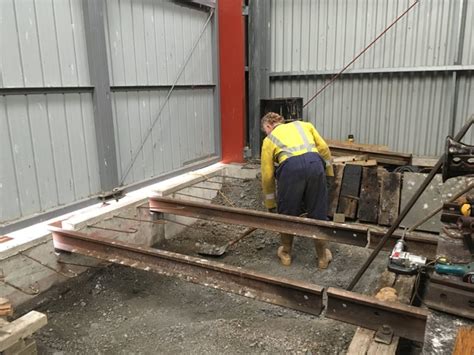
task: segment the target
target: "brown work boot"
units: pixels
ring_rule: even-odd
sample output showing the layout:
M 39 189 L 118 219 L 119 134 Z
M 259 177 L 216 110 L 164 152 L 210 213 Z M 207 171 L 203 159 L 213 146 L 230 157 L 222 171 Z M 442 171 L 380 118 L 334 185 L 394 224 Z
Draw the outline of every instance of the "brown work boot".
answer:
M 328 249 L 328 245 L 327 241 L 315 240 L 315 244 L 316 252 L 318 256 L 318 267 L 321 269 L 326 269 L 331 261 L 332 261 L 332 254 L 330 250 Z
M 277 254 L 283 266 L 290 266 L 291 264 L 291 252 L 292 248 L 293 236 L 288 234 L 283 234 L 282 232 L 281 237 L 281 244 L 282 244 L 278 249 Z

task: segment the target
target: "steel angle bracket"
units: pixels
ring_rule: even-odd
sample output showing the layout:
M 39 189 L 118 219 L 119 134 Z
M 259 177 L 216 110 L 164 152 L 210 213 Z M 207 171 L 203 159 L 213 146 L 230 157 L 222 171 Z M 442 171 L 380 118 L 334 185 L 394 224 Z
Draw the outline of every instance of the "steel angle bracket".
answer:
M 323 308 L 323 287 L 309 283 L 272 276 L 208 260 L 148 247 L 137 246 L 97 235 L 91 236 L 81 232 L 61 229 L 60 222 L 49 226 L 53 236 L 54 247 L 59 250 L 76 253 L 110 262 L 181 279 L 186 281 L 217 289 L 318 316 Z
M 398 303 L 380 301 L 373 297 L 363 295 L 348 291 L 330 287 L 327 291 L 328 300 L 326 317 L 360 326 L 377 331 L 383 327 L 390 327 L 393 332 L 393 335 L 423 343 L 427 318 L 429 314 L 429 311 L 415 307 Z

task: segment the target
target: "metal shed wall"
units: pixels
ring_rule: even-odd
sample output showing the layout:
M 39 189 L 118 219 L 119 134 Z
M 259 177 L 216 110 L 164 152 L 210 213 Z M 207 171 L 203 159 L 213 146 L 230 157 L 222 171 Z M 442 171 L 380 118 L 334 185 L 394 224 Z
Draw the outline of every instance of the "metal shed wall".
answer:
M 1 0 L 0 5 L 0 140 L 0 227 L 14 220 L 53 210 L 62 206 L 72 206 L 104 192 L 98 155 L 100 140 L 96 134 L 97 120 L 102 120 L 95 111 L 94 88 L 88 56 L 87 28 L 84 24 L 86 14 L 85 5 L 89 0 L 56 0 L 46 1 L 24 0 Z M 180 170 L 191 164 L 219 155 L 219 121 L 217 93 L 217 49 L 216 20 L 212 18 L 173 92 L 165 104 L 165 97 L 210 14 L 209 8 L 183 6 L 184 1 L 122 0 L 104 0 L 103 28 L 107 46 L 102 49 L 109 65 L 102 70 L 109 72 L 111 105 L 117 165 L 117 180 L 126 186 Z M 122 177 L 164 103 L 164 109 L 126 179 Z
M 0 88 L 19 90 L 13 94 L 0 89 L 0 139 L 2 143 L 0 165 L 0 223 L 6 221 L 44 211 L 83 199 L 100 192 L 92 100 L 91 94 L 78 89 L 76 93 L 49 93 L 41 88 L 67 87 L 87 89 L 90 85 L 81 1 L 60 1 L 48 2 L 3 0 L 0 5 L 1 41 Z
M 316 124 L 324 136 L 335 139 L 345 139 L 350 132 L 362 143 L 387 144 L 394 150 L 422 155 L 436 155 L 442 151 L 445 136 L 454 132 L 474 111 L 471 103 L 474 62 L 474 36 L 472 32 L 474 13 L 474 0 L 434 0 L 420 2 L 357 61 L 333 84 L 304 109 L 304 118 Z M 301 96 L 305 102 L 328 80 L 353 58 L 414 1 L 373 0 L 335 1 L 321 0 L 272 0 L 270 16 L 270 97 Z
M 214 98 L 213 45 L 212 26 L 208 25 L 177 84 L 188 87 L 178 87 L 166 103 L 164 101 L 169 88 L 174 82 L 183 66 L 185 61 L 205 24 L 209 13 L 163 1 L 137 0 L 129 1 L 107 0 L 106 5 L 107 13 L 105 25 L 111 85 L 121 87 L 119 91 L 113 93 L 112 100 L 119 166 L 119 177 L 122 178 L 145 135 L 164 103 L 166 105 L 152 132 L 152 139 L 148 140 L 130 173 L 125 179 L 125 183 L 132 183 L 178 169 L 189 163 L 212 156 L 217 154 L 214 136 L 215 131 Z

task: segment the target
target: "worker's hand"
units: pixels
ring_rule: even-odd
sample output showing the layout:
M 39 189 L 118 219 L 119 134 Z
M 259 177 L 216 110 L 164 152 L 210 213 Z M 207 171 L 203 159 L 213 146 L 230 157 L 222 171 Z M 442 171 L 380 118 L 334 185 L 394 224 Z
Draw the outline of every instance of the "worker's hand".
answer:
M 277 213 L 277 210 L 274 206 L 273 208 L 269 208 L 268 211 L 270 213 Z

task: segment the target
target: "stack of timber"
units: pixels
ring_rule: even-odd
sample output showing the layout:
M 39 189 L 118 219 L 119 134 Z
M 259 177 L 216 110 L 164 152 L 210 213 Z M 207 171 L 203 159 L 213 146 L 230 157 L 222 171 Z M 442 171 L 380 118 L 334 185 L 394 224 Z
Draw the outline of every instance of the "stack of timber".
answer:
M 32 311 L 21 317 L 11 322 L 7 322 L 7 318 L 13 314 L 13 310 L 10 302 L 6 299 L 0 298 L 0 352 L 4 355 L 32 355 L 37 354 L 37 349 L 35 340 L 32 338 L 32 334 L 47 324 L 47 316 L 39 312 Z
M 400 166 L 412 164 L 412 155 L 408 154 L 390 151 L 387 146 L 352 143 L 344 141 L 330 140 L 326 140 L 329 146 L 331 152 L 334 157 L 357 155 L 367 155 L 367 160 L 374 160 L 380 164 L 393 165 Z
M 333 219 L 337 213 L 345 216 L 344 217 L 352 220 L 357 219 L 362 222 L 371 223 L 388 226 L 392 224 L 399 214 L 401 190 L 401 174 L 387 171 L 381 167 L 374 166 L 374 167 L 349 164 L 348 165 L 334 164 L 334 179 L 332 180 L 329 192 L 329 208 L 328 215 Z

